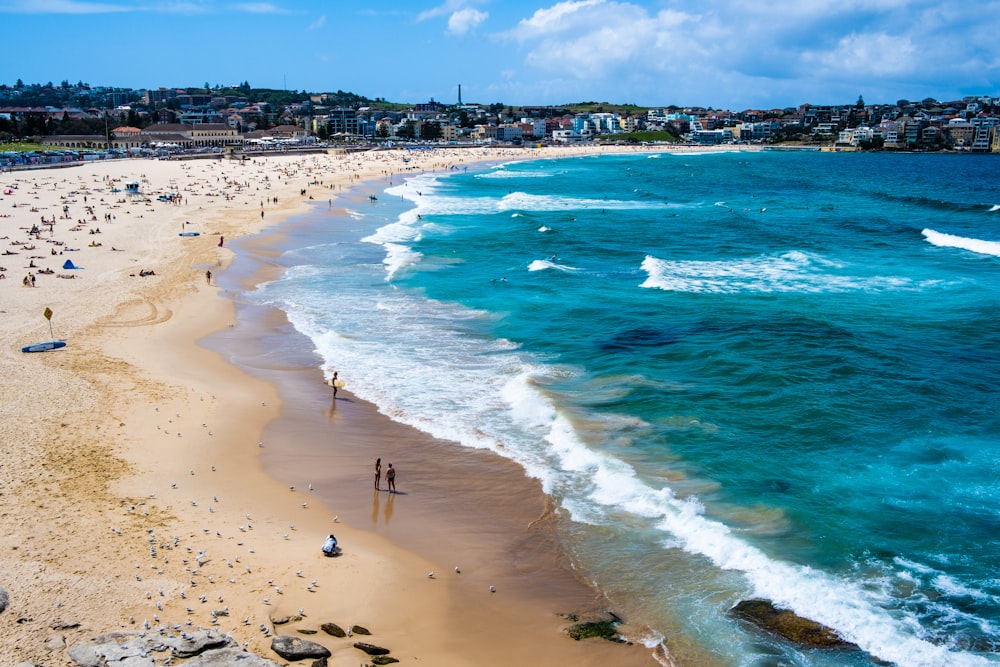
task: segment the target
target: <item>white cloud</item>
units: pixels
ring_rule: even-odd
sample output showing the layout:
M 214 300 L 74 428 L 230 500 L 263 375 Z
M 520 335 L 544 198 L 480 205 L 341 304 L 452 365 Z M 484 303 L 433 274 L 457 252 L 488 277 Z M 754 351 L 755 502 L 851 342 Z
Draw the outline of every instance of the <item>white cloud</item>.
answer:
M 463 35 L 477 27 L 488 18 L 488 13 L 469 8 L 465 8 L 455 12 L 449 17 L 448 26 L 448 32 L 455 35 Z
M 519 23 L 517 33 L 520 38 L 526 38 L 558 32 L 566 32 L 572 30 L 575 25 L 579 25 L 579 19 L 588 20 L 595 15 L 582 12 L 587 8 L 608 4 L 601 0 L 567 0 L 559 3 L 550 8 L 537 10 L 530 18 L 523 20 Z
M 852 33 L 841 38 L 831 51 L 804 54 L 804 61 L 808 64 L 821 67 L 829 72 L 840 72 L 850 77 L 879 77 L 894 76 L 910 72 L 921 65 L 916 58 L 918 50 L 909 38 L 888 35 L 882 32 L 871 34 L 860 34 Z
M 1000 79 L 1000 44 L 995 38 L 1000 22 L 955 0 L 846 0 L 842 3 L 808 0 L 771 5 L 740 0 L 704 0 L 698 3 L 664 3 L 647 0 L 560 0 L 533 11 L 493 38 L 521 57 L 525 66 L 540 76 L 538 88 L 518 97 L 558 95 L 563 100 L 606 98 L 644 103 L 733 104 L 765 107 L 791 106 L 804 101 L 833 102 L 845 97 L 855 100 L 859 91 L 889 94 L 893 98 L 918 87 L 937 86 L 943 91 L 960 87 L 959 79 L 979 85 Z
M 460 10 L 467 3 L 466 0 L 446 0 L 443 4 L 428 10 L 421 12 L 416 19 L 417 23 L 440 16 L 448 15 Z
M 21 1 L 8 2 L 0 4 L 0 12 L 9 13 L 54 14 L 87 14 L 114 13 L 134 11 L 137 7 L 105 3 L 87 2 L 79 2 L 75 0 L 27 0 Z
M 240 11 L 256 14 L 266 14 L 287 13 L 286 10 L 282 9 L 271 3 L 261 2 L 255 3 L 245 3 L 234 5 L 234 8 Z
M 326 25 L 327 19 L 326 15 L 322 15 L 307 27 L 308 30 L 315 30 L 323 27 Z

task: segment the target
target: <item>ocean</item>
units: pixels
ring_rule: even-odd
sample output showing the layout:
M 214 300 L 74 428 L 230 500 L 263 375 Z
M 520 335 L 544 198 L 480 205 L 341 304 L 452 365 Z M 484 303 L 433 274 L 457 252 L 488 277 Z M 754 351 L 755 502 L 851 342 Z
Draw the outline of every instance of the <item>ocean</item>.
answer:
M 701 664 L 699 655 L 730 666 L 946 666 L 1000 664 L 1000 409 L 1000 159 L 992 155 L 738 152 L 704 152 L 589 156 L 500 164 L 411 177 L 352 205 L 346 216 L 322 203 L 297 229 L 277 262 L 282 274 L 241 296 L 255 303 L 279 307 L 314 346 L 320 369 L 336 368 L 353 393 L 396 420 L 464 447 L 489 449 L 518 463 L 550 495 L 561 516 L 560 536 L 573 562 L 628 621 L 632 640 L 662 646 L 677 664 Z M 728 613 L 741 599 L 764 598 L 832 628 L 860 649 L 832 652 L 799 648 L 747 628 Z

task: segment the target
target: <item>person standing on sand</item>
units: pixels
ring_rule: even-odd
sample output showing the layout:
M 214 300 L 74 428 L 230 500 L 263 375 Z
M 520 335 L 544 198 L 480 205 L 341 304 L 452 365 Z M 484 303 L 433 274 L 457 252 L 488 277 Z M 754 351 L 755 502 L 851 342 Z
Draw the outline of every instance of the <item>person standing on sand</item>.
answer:
M 380 457 L 375 460 L 375 474 L 374 487 L 377 491 L 380 487 L 381 471 L 382 471 L 381 464 L 381 459 Z
M 212 276 L 212 274 L 210 270 L 206 270 L 206 279 L 208 284 L 211 284 Z
M 395 470 L 392 463 L 389 463 L 386 473 L 386 477 L 388 486 L 389 493 L 396 493 L 395 482 L 396 471 Z

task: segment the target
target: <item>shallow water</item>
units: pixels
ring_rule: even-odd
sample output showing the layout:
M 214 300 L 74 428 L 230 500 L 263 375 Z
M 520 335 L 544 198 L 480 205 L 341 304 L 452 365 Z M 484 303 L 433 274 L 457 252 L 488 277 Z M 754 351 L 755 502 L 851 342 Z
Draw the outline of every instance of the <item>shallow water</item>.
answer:
M 576 564 L 625 612 L 636 639 L 664 645 L 681 665 L 710 658 L 722 665 L 873 665 L 873 657 L 903 665 L 991 664 L 1000 638 L 1000 586 L 994 574 L 1000 519 L 998 388 L 1000 384 L 1000 196 L 995 187 L 1000 167 L 995 155 L 788 154 L 758 152 L 584 157 L 503 165 L 486 170 L 417 177 L 354 209 L 348 221 L 323 212 L 297 230 L 279 263 L 286 272 L 246 297 L 280 307 L 354 393 L 400 421 L 462 446 L 493 449 L 537 477 L 565 516 L 564 540 Z M 764 597 L 832 627 L 864 650 L 830 655 L 799 650 L 755 634 L 728 618 L 727 610 L 746 597 Z

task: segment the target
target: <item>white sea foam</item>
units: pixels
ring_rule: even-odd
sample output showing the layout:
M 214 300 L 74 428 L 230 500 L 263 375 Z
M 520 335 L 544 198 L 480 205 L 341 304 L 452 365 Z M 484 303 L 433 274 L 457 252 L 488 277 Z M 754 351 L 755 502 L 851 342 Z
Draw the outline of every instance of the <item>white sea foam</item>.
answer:
M 506 179 L 543 178 L 550 178 L 554 173 L 539 171 L 521 171 L 503 168 L 497 168 L 496 170 L 475 175 L 474 178 L 483 180 L 498 179 Z
M 557 264 L 549 260 L 533 260 L 528 266 L 528 270 L 532 272 L 537 271 L 548 270 L 550 269 L 565 272 L 573 272 L 581 270 L 578 268 L 565 265 Z
M 630 200 L 621 200 L 578 198 L 555 195 L 537 195 L 520 192 L 513 192 L 505 196 L 499 201 L 497 208 L 501 211 L 519 209 L 535 211 L 570 211 L 590 209 L 620 210 L 653 209 L 669 208 L 670 205 L 657 202 L 646 202 Z
M 754 594 L 826 625 L 879 658 L 916 667 L 936 667 L 989 664 L 985 660 L 972 655 L 953 652 L 913 636 L 908 620 L 898 620 L 878 605 L 886 601 L 881 592 L 801 566 L 776 561 L 732 534 L 728 526 L 704 516 L 704 508 L 696 498 L 678 499 L 668 487 L 656 489 L 639 480 L 634 470 L 625 462 L 594 451 L 579 441 L 569 421 L 539 392 L 531 386 L 530 377 L 523 374 L 507 384 L 503 395 L 510 405 L 512 417 L 530 432 L 545 432 L 544 440 L 550 443 L 545 455 L 554 457 L 541 480 L 546 493 L 557 493 L 575 521 L 603 523 L 605 510 L 626 511 L 633 515 L 653 519 L 670 536 L 664 539 L 666 548 L 680 546 L 689 552 L 709 558 L 718 568 L 742 572 L 754 589 Z
M 963 237 L 942 233 L 928 228 L 923 230 L 922 233 L 930 244 L 941 247 L 950 247 L 962 249 L 981 254 L 985 254 L 995 256 L 1000 256 L 1000 242 L 990 241 Z
M 797 251 L 792 251 L 779 255 L 715 261 L 693 260 L 666 260 L 650 256 L 643 260 L 641 267 L 648 275 L 640 287 L 682 292 L 728 294 L 748 292 L 771 293 L 821 293 L 916 288 L 909 279 L 892 276 L 860 276 L 841 273 L 839 265 L 816 255 Z
M 993 205 L 989 210 L 989 212 L 995 212 L 999 210 L 1000 210 L 1000 205 Z
M 552 230 L 548 226 L 542 225 L 544 226 L 539 227 L 537 231 L 542 232 L 547 232 Z

